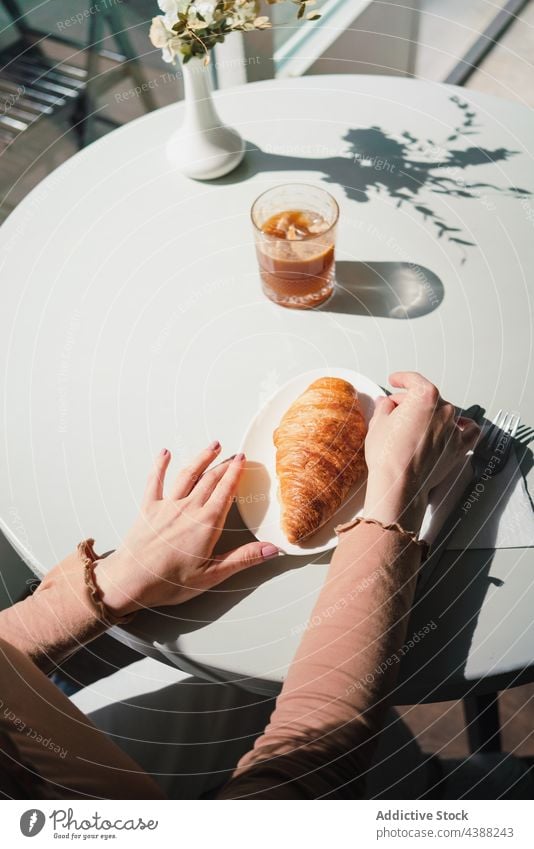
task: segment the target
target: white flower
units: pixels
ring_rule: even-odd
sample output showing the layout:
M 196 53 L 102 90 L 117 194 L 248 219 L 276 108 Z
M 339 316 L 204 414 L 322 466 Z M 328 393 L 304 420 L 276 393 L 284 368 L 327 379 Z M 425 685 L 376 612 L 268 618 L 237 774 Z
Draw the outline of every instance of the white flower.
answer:
M 158 4 L 160 8 L 164 13 L 163 19 L 170 30 L 177 21 L 179 13 L 184 13 L 190 3 L 190 0 L 158 0 Z
M 197 14 L 201 15 L 207 25 L 211 24 L 213 20 L 213 16 L 216 4 L 215 0 L 198 0 L 198 2 L 194 2 L 194 4 L 192 8 Z
M 157 0 L 162 14 L 154 18 L 150 31 L 150 39 L 153 45 L 161 49 L 164 61 L 174 62 L 179 53 L 185 63 L 195 56 L 204 55 L 205 61 L 209 61 L 208 53 L 218 43 L 222 42 L 230 31 L 245 31 L 268 29 L 271 25 L 269 18 L 260 14 L 260 0 L 232 0 L 221 3 L 216 0 Z M 312 4 L 316 0 L 293 0 L 299 7 L 300 16 L 305 7 Z M 268 0 L 269 4 L 273 5 L 284 0 Z
M 174 62 L 175 58 L 179 51 L 181 41 L 172 30 L 168 26 L 164 16 L 155 16 L 152 20 L 149 36 L 151 43 L 156 47 L 162 49 L 162 57 L 165 62 Z
M 153 18 L 149 33 L 149 37 L 152 44 L 156 47 L 161 48 L 165 47 L 169 36 L 171 34 L 167 28 L 164 18 L 161 16 L 157 16 Z
M 168 19 L 173 19 L 174 23 L 177 18 L 179 13 L 184 11 L 190 0 L 158 0 L 158 5 L 162 12 L 166 15 Z
M 242 2 L 236 2 L 235 7 L 231 15 L 232 25 L 247 23 L 252 22 L 256 17 L 258 13 L 259 5 L 256 0 L 242 0 Z

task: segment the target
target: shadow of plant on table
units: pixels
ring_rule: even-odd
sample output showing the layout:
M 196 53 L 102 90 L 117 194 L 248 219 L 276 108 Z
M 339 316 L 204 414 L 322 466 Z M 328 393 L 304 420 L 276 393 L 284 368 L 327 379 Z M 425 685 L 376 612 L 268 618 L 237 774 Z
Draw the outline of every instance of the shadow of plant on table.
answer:
M 341 186 L 347 198 L 358 203 L 368 203 L 373 196 L 384 194 L 397 201 L 397 207 L 410 206 L 435 229 L 437 237 L 453 243 L 461 252 L 463 264 L 467 257 L 466 249 L 476 245 L 463 232 L 461 227 L 451 225 L 433 206 L 431 199 L 435 195 L 479 201 L 491 207 L 491 197 L 497 195 L 518 198 L 531 197 L 533 193 L 527 189 L 514 186 L 500 186 L 489 182 L 467 181 L 461 174 L 468 168 L 506 161 L 520 152 L 501 147 L 492 150 L 474 145 L 463 149 L 452 146 L 466 137 L 478 134 L 476 114 L 467 102 L 455 95 L 448 99 L 459 109 L 459 125 L 444 140 L 418 139 L 409 130 L 397 135 L 377 126 L 349 129 L 343 138 L 347 145 L 347 154 L 324 157 L 304 157 L 284 155 L 262 150 L 254 145 L 247 144 L 247 155 L 242 163 L 232 174 L 217 181 L 220 186 L 230 184 L 271 171 L 317 171 L 325 182 Z

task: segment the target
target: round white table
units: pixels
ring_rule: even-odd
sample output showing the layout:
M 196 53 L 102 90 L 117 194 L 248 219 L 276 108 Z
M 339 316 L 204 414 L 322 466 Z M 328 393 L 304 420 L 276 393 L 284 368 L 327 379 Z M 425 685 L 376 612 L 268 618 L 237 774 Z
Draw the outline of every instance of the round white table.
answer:
M 182 118 L 182 103 L 159 110 L 120 128 L 72 158 L 38 186 L 0 228 L 2 296 L 0 332 L 3 411 L 0 510 L 3 531 L 30 566 L 41 575 L 85 537 L 94 535 L 98 551 L 115 546 L 134 518 L 153 456 L 164 445 L 174 450 L 174 469 L 215 437 L 232 454 L 260 405 L 285 381 L 306 370 L 328 366 L 350 367 L 385 385 L 392 369 L 417 369 L 429 377 L 460 407 L 480 403 L 491 415 L 499 408 L 520 409 L 526 422 L 533 419 L 531 287 L 534 258 L 533 115 L 516 104 L 446 86 L 396 78 L 341 75 L 266 82 L 216 94 L 220 114 L 247 139 L 248 156 L 236 172 L 214 183 L 192 182 L 169 170 L 164 145 Z M 445 553 L 446 580 L 432 581 L 414 606 L 413 631 L 435 621 L 438 625 L 404 658 L 396 704 L 485 693 L 534 679 L 534 557 L 531 550 L 513 549 Z M 241 575 L 215 591 L 178 608 L 143 613 L 120 636 L 142 651 L 213 679 L 235 680 L 257 691 L 273 692 L 282 682 L 326 571 L 326 558 L 303 558 L 284 557 Z M 260 292 L 249 214 L 254 197 L 271 185 L 296 181 L 321 184 L 333 193 L 341 206 L 337 272 L 342 287 L 323 309 L 305 313 L 275 307 Z M 234 514 L 222 547 L 229 547 L 248 537 Z

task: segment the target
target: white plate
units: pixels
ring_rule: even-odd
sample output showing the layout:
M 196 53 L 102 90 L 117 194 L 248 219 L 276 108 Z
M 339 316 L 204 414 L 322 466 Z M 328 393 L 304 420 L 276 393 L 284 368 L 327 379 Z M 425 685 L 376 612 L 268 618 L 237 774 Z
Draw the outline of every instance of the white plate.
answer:
M 336 514 L 313 535 L 299 545 L 290 543 L 281 529 L 280 520 L 280 507 L 277 495 L 278 487 L 275 466 L 275 448 L 273 442 L 273 433 L 288 408 L 309 386 L 313 381 L 323 377 L 337 377 L 350 382 L 358 392 L 363 413 L 368 424 L 373 412 L 376 399 L 386 393 L 375 383 L 359 373 L 343 368 L 325 368 L 305 372 L 287 383 L 271 398 L 253 420 L 243 440 L 242 448 L 248 460 L 238 488 L 237 497 L 238 508 L 245 524 L 258 539 L 271 542 L 289 554 L 314 554 L 333 548 L 337 542 L 334 527 L 338 524 L 349 521 L 360 513 L 363 503 L 364 489 L 360 484 L 348 497 Z

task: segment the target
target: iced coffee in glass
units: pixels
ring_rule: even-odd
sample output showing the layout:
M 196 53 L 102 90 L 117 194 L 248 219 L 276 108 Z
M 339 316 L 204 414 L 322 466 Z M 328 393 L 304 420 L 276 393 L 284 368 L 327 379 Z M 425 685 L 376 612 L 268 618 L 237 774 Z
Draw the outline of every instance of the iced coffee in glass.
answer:
M 267 190 L 259 196 L 253 204 L 251 212 L 254 229 L 256 249 L 263 290 L 267 297 L 281 306 L 299 309 L 314 308 L 324 303 L 332 294 L 335 280 L 335 240 L 339 209 L 336 200 L 322 188 L 304 184 L 287 184 Z

